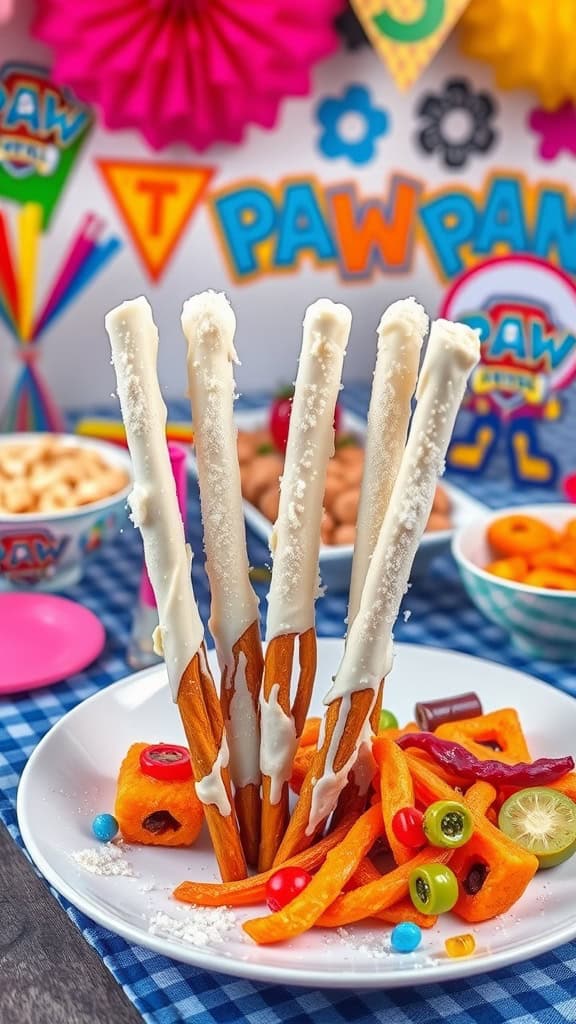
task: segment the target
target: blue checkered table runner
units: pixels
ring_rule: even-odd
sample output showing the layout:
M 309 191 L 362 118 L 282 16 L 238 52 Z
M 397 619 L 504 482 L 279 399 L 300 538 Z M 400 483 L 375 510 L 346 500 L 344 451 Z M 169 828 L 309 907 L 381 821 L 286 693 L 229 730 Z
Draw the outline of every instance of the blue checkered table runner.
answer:
M 576 942 L 529 962 L 459 982 L 369 993 L 299 989 L 252 983 L 179 964 L 129 943 L 98 926 L 54 893 L 66 912 L 98 954 L 145 1019 L 156 1024 L 248 1021 L 252 1024 L 340 1022 L 396 1024 L 432 1024 L 450 1019 L 451 1024 L 529 1024 L 536 1021 L 546 1024 L 576 1021 Z M 16 842 L 22 845 L 15 814 L 16 790 L 26 760 L 50 727 L 79 702 L 128 673 L 125 657 L 141 566 L 141 550 L 138 535 L 131 528 L 90 562 L 84 581 L 68 594 L 95 611 L 107 630 L 107 643 L 101 658 L 87 670 L 62 683 L 31 694 L 0 701 L 0 816 Z M 470 604 L 460 584 L 454 564 L 447 553 L 436 560 L 426 578 L 418 581 L 409 592 L 411 616 L 406 623 L 400 615 L 396 631 L 397 640 L 454 649 L 528 671 L 576 697 L 576 665 L 560 667 L 546 662 L 530 662 L 511 648 L 505 635 Z M 469 487 L 474 496 L 494 507 L 542 499 L 541 491 L 511 493 L 502 464 L 496 465 L 488 478 Z M 203 615 L 206 619 L 209 596 L 201 556 L 201 537 L 197 490 L 190 484 L 189 536 L 195 553 L 194 586 Z M 343 636 L 346 598 L 333 593 L 318 604 L 317 628 L 320 635 Z M 345 388 L 345 404 L 356 413 L 365 414 L 368 393 L 367 386 Z M 269 555 L 264 545 L 250 533 L 249 542 L 251 564 L 262 565 Z M 570 451 L 565 427 L 558 428 L 557 450 Z M 262 398 L 240 400 L 248 408 L 261 404 Z M 185 415 L 184 405 L 172 408 L 173 416 Z M 266 586 L 259 586 L 262 612 Z

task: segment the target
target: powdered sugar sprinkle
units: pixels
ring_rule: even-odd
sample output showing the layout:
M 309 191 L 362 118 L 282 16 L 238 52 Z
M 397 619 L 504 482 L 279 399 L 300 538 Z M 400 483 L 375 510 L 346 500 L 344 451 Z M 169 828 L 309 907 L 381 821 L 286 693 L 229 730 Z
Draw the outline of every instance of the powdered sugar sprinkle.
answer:
M 91 874 L 103 876 L 120 876 L 133 877 L 135 873 L 132 865 L 125 857 L 121 849 L 112 844 L 106 844 L 98 848 L 88 848 L 70 853 L 71 859 L 80 867 Z
M 190 906 L 181 917 L 175 917 L 160 911 L 154 914 L 150 920 L 148 930 L 150 934 L 176 940 L 183 943 L 199 947 L 203 947 L 224 942 L 229 933 L 235 928 L 237 922 L 234 913 L 227 907 L 205 908 Z

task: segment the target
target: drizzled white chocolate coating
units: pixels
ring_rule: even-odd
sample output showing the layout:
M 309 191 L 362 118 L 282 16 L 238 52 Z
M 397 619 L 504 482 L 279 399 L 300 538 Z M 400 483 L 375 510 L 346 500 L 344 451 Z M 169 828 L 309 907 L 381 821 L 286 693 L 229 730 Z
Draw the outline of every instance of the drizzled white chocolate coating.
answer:
M 234 680 L 234 691 L 230 704 L 230 719 L 226 724 L 226 728 L 230 753 L 230 772 L 236 786 L 241 788 L 251 784 L 260 785 L 259 749 L 260 745 L 260 733 L 258 715 L 255 711 L 253 698 L 248 688 L 246 676 L 247 658 L 242 650 L 238 654 L 238 662 Z M 223 685 L 230 685 L 224 678 Z
M 446 452 L 469 374 L 478 361 L 480 350 L 477 332 L 464 325 L 437 320 L 433 324 L 416 392 L 417 404 L 400 467 L 366 577 L 358 612 L 352 624 L 344 654 L 333 684 L 325 699 L 326 704 L 357 691 L 376 687 L 390 670 L 392 662 L 392 631 L 408 581 L 413 561 L 431 510 L 438 476 L 442 474 Z
M 222 777 L 222 770 L 228 766 L 229 760 L 229 752 L 225 733 L 223 734 L 221 746 L 216 759 L 213 764 L 211 771 L 200 780 L 195 782 L 196 795 L 201 802 L 206 805 L 214 804 L 224 818 L 231 814 L 231 806 Z
M 328 461 L 334 450 L 334 410 L 340 386 L 343 361 L 351 324 L 351 312 L 346 306 L 322 298 L 308 307 L 304 318 L 303 339 L 292 410 L 278 515 L 272 538 L 273 566 L 267 620 L 267 639 L 291 633 L 302 634 L 314 625 L 314 606 L 318 591 L 318 564 L 323 496 Z
M 264 699 L 263 692 L 260 696 L 261 724 L 260 768 L 263 775 L 271 779 L 270 800 L 273 805 L 280 801 L 283 786 L 291 776 L 293 759 L 297 748 L 298 741 L 293 717 L 284 712 L 278 701 L 279 685 L 273 684 L 268 701 Z
M 157 603 L 162 644 L 172 696 L 176 702 L 181 680 L 188 665 L 202 645 L 204 631 L 192 589 L 190 563 L 166 441 L 166 407 L 161 395 L 157 374 L 158 332 L 153 320 L 150 306 L 144 296 L 124 303 L 109 312 L 105 319 L 106 329 L 110 340 L 120 402 L 134 473 L 134 487 L 129 499 L 133 520 L 142 533 L 147 568 Z
M 188 346 L 187 360 L 189 388 L 193 417 L 207 570 L 211 594 L 211 614 L 209 623 L 222 672 L 233 664 L 233 646 L 258 617 L 258 602 L 250 582 L 237 447 L 237 430 L 233 416 L 235 390 L 233 363 L 238 362 L 233 341 L 237 320 L 224 294 L 208 291 L 191 298 L 185 302 L 181 319 Z
M 338 750 L 345 731 L 352 700 L 349 695 L 343 699 L 337 723 L 327 752 L 326 767 L 321 778 L 317 779 L 313 788 L 309 820 L 306 829 L 306 835 L 313 835 L 316 830 L 329 816 L 335 808 L 338 798 L 345 785 L 351 770 L 357 762 L 360 749 L 366 746 L 370 752 L 372 735 L 369 716 L 367 717 L 362 734 L 356 747 L 346 762 L 336 772 L 334 765 Z M 372 776 L 362 780 L 366 785 L 367 792 Z M 318 747 L 322 746 L 323 738 L 319 735 Z M 376 688 L 373 697 L 376 699 Z
M 383 314 L 378 329 L 378 345 L 367 424 L 364 469 L 357 522 L 357 529 L 352 568 L 347 622 L 350 626 L 357 613 L 368 568 L 399 469 L 408 431 L 411 411 L 411 402 L 416 386 L 421 347 L 429 322 L 424 309 L 412 297 L 392 303 Z
M 437 479 L 443 470 L 445 455 L 469 374 L 479 358 L 480 348 L 478 334 L 467 326 L 440 320 L 434 322 L 416 391 L 417 403 L 406 446 L 384 519 L 366 576 L 358 610 L 350 629 L 343 657 L 332 685 L 325 699 L 325 705 L 342 698 L 334 737 L 343 735 L 348 721 L 351 697 L 357 691 L 372 689 L 375 699 L 380 682 L 389 672 L 392 662 L 393 627 L 407 586 L 413 560 L 432 506 Z M 335 771 L 334 761 L 338 747 L 335 741 L 330 744 L 323 777 L 314 787 L 307 833 L 311 834 L 333 809 L 349 772 Z M 346 768 L 354 764 L 369 724 L 369 712 L 363 723 Z

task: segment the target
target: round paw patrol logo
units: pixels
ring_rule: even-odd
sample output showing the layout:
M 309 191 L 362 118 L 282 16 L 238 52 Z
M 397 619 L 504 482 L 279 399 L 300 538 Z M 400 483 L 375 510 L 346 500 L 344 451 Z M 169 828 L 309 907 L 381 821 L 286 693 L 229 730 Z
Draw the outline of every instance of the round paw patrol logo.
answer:
M 473 415 L 472 427 L 466 438 L 456 438 L 451 447 L 448 461 L 451 468 L 466 472 L 479 472 L 490 458 L 502 429 L 506 432 L 513 472 L 518 481 L 549 485 L 557 477 L 553 457 L 540 450 L 536 430 L 537 421 L 556 419 L 561 415 L 562 405 L 558 394 L 576 378 L 576 288 L 568 276 L 550 264 L 530 256 L 512 256 L 491 260 L 461 275 L 445 297 L 441 310 L 442 317 L 463 321 L 480 331 L 482 358 L 471 379 L 466 406 Z

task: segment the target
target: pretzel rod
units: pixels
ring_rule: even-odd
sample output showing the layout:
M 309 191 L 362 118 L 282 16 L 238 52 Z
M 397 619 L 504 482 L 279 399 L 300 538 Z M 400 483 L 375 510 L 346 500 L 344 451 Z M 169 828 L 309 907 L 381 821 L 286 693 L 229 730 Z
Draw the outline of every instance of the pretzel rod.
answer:
M 404 454 L 366 577 L 357 614 L 351 626 L 343 657 L 331 688 L 325 699 L 327 707 L 317 752 L 301 789 L 298 802 L 277 856 L 279 863 L 307 846 L 332 812 L 362 743 L 370 729 L 370 716 L 377 698 L 380 681 L 388 675 L 392 662 L 392 631 L 408 581 L 412 564 L 432 506 L 437 478 L 443 469 L 445 455 L 469 374 L 479 358 L 479 340 L 476 332 L 466 326 L 438 320 L 433 325 L 416 392 L 417 404 Z
M 357 756 L 346 783 L 339 796 L 332 818 L 332 826 L 337 827 L 340 822 L 352 814 L 354 818 L 365 811 L 371 783 L 377 770 L 372 751 L 372 741 L 373 735 L 378 733 L 380 713 L 382 705 L 383 681 L 381 681 L 370 715 L 370 725 L 358 746 Z
M 392 303 L 383 313 L 378 328 L 377 356 L 372 385 L 365 441 L 365 458 L 357 521 L 357 535 L 353 555 L 348 613 L 349 628 L 358 612 L 363 585 L 399 470 L 408 433 L 411 411 L 411 403 L 416 387 L 421 347 L 429 325 L 428 318 L 423 308 L 412 297 Z
M 178 706 L 190 751 L 195 778 L 200 780 L 195 787 L 198 798 L 202 801 L 212 843 L 223 881 L 235 881 L 246 877 L 246 863 L 231 805 L 231 791 L 228 767 L 228 750 L 221 707 L 202 647 L 189 664 L 182 678 L 178 696 Z
M 263 811 L 262 826 L 259 857 L 259 870 L 266 870 L 270 867 L 287 827 L 289 815 L 289 788 L 285 773 L 291 774 L 294 753 L 304 726 L 315 677 L 317 660 L 315 631 L 312 627 L 300 636 L 294 634 L 273 638 L 266 649 L 264 696 L 267 681 L 270 688 L 268 698 L 261 701 L 262 716 L 261 723 L 263 741 L 268 738 L 268 747 L 261 747 Z M 298 646 L 298 684 L 294 702 L 290 708 L 290 692 L 295 646 Z M 288 770 L 284 767 L 287 752 L 291 752 Z M 287 701 L 282 707 L 281 697 Z M 262 869 L 264 863 L 268 864 L 268 868 Z
M 183 305 L 182 326 L 187 342 L 188 381 L 193 417 L 207 572 L 210 584 L 211 602 L 210 630 L 214 638 L 221 674 L 220 696 L 230 753 L 230 775 L 235 788 L 235 804 L 243 846 L 249 863 L 256 863 L 260 832 L 259 701 L 263 663 L 259 626 L 258 602 L 250 582 L 237 447 L 237 433 L 233 412 L 235 389 L 233 365 L 237 358 L 233 342 L 236 323 L 234 314 L 224 295 L 209 291 L 193 297 Z
M 236 822 L 231 806 L 231 793 L 227 766 L 228 756 L 222 714 L 203 649 L 203 628 L 193 592 L 190 571 L 190 553 L 187 549 L 165 437 L 167 413 L 161 394 L 157 374 L 158 334 L 148 302 L 142 297 L 117 306 L 106 317 L 106 329 L 110 340 L 119 396 L 134 473 L 134 487 L 129 499 L 133 523 L 142 533 L 146 565 L 158 608 L 159 624 L 157 640 L 164 654 L 172 697 L 178 705 L 190 751 L 199 799 L 204 803 L 207 821 L 223 880 L 245 877 L 246 869 Z
M 318 566 L 322 507 L 328 461 L 334 450 L 334 412 L 340 385 L 344 354 L 351 326 L 351 314 L 347 307 L 322 298 L 307 308 L 304 320 L 302 346 L 291 414 L 278 517 L 272 536 L 273 565 L 267 620 L 267 645 L 261 701 L 262 836 L 260 845 L 259 870 L 267 870 L 271 865 L 288 821 L 288 784 L 294 755 L 310 702 L 316 669 L 315 602 L 318 592 Z M 290 695 L 295 642 L 299 646 L 299 673 L 294 702 Z
M 365 459 L 357 521 L 357 529 L 352 566 L 348 614 L 348 629 L 356 616 L 366 575 L 399 470 L 408 432 L 412 398 L 416 387 L 421 348 L 429 323 L 425 310 L 412 297 L 394 302 L 385 310 L 378 327 L 377 356 L 372 385 L 365 444 Z M 337 817 L 352 810 L 364 809 L 365 797 L 375 768 L 371 752 L 371 743 L 364 743 L 359 749 L 358 760 L 338 801 Z M 372 712 L 372 730 L 377 734 L 381 707 L 382 685 Z

